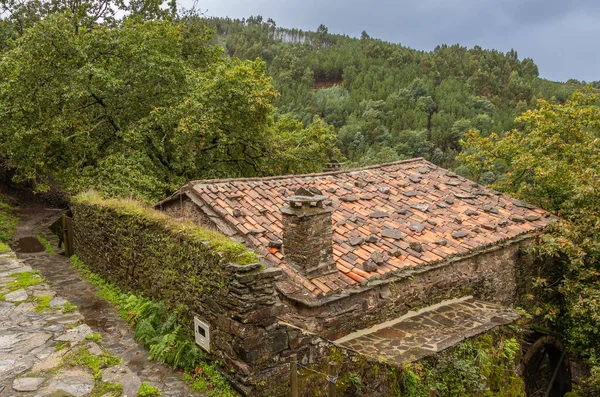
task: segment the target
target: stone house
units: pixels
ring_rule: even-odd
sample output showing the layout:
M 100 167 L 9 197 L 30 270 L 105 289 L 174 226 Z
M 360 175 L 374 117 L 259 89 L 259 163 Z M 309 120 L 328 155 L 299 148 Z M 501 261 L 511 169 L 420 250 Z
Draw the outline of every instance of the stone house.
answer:
M 175 217 L 185 217 L 199 224 L 215 229 L 253 249 L 262 256 L 264 265 L 274 277 L 274 303 L 271 310 L 256 315 L 273 318 L 272 324 L 293 328 L 357 352 L 375 356 L 368 346 L 361 351 L 360 346 L 380 340 L 368 337 L 359 344 L 355 343 L 370 328 L 389 339 L 397 339 L 408 346 L 406 329 L 407 313 L 422 307 L 426 316 L 434 317 L 450 309 L 464 314 L 461 322 L 471 324 L 456 335 L 435 335 L 436 325 L 427 332 L 430 337 L 410 351 L 395 356 L 398 362 L 423 356 L 450 346 L 457 341 L 514 320 L 517 315 L 505 308 L 515 305 L 523 267 L 520 259 L 521 249 L 535 233 L 547 226 L 553 219 L 547 212 L 480 185 L 419 158 L 357 169 L 341 170 L 307 175 L 260 178 L 193 181 L 155 206 Z M 257 371 L 275 367 L 291 352 L 298 352 L 308 362 L 318 360 L 318 355 L 289 334 L 274 347 L 264 348 L 277 326 L 261 324 L 258 346 L 242 345 L 234 361 L 252 366 L 255 361 L 263 363 Z M 229 333 L 217 324 L 211 324 L 215 332 Z M 437 323 L 440 329 L 445 320 L 441 319 Z M 245 367 L 246 374 L 256 371 Z

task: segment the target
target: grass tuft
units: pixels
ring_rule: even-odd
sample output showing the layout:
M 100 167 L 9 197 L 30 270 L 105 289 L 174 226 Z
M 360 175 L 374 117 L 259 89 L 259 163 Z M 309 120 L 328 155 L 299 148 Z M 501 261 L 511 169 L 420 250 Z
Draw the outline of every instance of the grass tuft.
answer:
M 51 244 L 44 238 L 38 235 L 36 237 L 39 242 L 44 246 L 46 252 L 50 254 L 56 254 L 56 253 Z
M 93 333 L 88 335 L 84 338 L 87 340 L 89 340 L 97 343 L 100 342 L 101 338 L 102 338 L 100 333 Z
M 51 296 L 36 296 L 35 295 L 34 300 L 36 303 L 35 311 L 38 312 L 42 312 L 50 309 L 50 301 L 54 298 Z
M 68 313 L 72 312 L 77 309 L 77 306 L 71 303 L 67 300 L 63 305 L 62 310 L 63 313 Z
M 11 251 L 11 248 L 6 244 L 2 242 L 0 242 L 0 254 L 5 253 Z
M 59 351 L 64 349 L 70 347 L 70 342 L 66 341 L 59 341 L 55 346 L 55 351 Z
M 162 395 L 161 391 L 156 387 L 148 383 L 144 382 L 142 382 L 138 391 L 137 396 L 138 397 L 158 397 Z
M 16 279 L 6 284 L 6 288 L 8 288 L 8 292 L 17 291 L 15 290 L 24 289 L 28 287 L 37 285 L 45 281 L 44 279 L 39 271 L 33 271 L 31 272 L 24 272 L 14 273 L 9 276 L 12 277 L 16 277 Z
M 111 383 L 96 381 L 90 397 L 121 397 L 123 392 L 122 384 L 116 383 Z

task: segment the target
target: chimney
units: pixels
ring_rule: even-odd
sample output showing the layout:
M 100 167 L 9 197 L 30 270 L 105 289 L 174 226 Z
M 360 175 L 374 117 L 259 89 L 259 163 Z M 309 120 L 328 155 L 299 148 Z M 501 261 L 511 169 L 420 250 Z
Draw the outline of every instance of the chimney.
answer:
M 310 191 L 303 188 L 298 188 L 294 195 L 285 199 L 288 205 L 282 208 L 283 242 L 285 261 L 309 279 L 323 275 L 335 272 L 336 268 L 333 260 L 332 239 L 332 224 L 331 209 L 324 208 L 324 201 L 328 198 L 315 188 L 311 188 Z
M 335 159 L 330 159 L 330 161 L 328 162 L 323 170 L 323 172 L 328 172 L 340 170 L 342 167 L 342 163 Z

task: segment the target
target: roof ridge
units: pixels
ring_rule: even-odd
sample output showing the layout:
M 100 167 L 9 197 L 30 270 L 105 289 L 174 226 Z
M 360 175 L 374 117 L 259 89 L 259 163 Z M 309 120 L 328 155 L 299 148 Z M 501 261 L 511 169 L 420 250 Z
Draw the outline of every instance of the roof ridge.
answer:
M 297 174 L 280 175 L 263 177 L 233 178 L 212 179 L 206 180 L 194 180 L 189 182 L 186 186 L 194 186 L 202 184 L 212 184 L 234 182 L 243 182 L 266 181 L 279 180 L 292 178 L 315 177 L 341 174 L 374 169 L 401 164 L 405 164 L 422 161 L 427 163 L 431 163 L 421 157 L 408 159 L 362 167 L 321 172 L 319 173 Z

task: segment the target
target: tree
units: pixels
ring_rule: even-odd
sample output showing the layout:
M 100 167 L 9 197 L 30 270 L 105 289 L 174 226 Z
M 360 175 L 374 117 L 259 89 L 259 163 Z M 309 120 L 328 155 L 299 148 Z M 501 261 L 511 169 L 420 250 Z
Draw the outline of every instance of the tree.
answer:
M 189 180 L 202 178 L 269 175 L 279 170 L 271 165 L 272 159 L 281 156 L 291 159 L 305 154 L 297 146 L 311 153 L 305 158 L 296 158 L 296 170 L 321 168 L 327 161 L 334 141 L 327 137 L 328 126 L 317 123 L 273 144 L 279 138 L 274 122 L 276 92 L 265 73 L 266 65 L 261 61 L 242 61 L 225 57 L 220 49 L 209 44 L 210 36 L 206 30 L 159 20 L 144 21 L 138 16 L 127 18 L 115 26 L 99 25 L 91 29 L 80 28 L 74 33 L 69 22 L 73 16 L 69 12 L 52 14 L 36 23 L 14 42 L 4 56 L 0 69 L 0 121 L 5 126 L 0 132 L 0 157 L 6 158 L 18 181 L 32 181 L 38 190 L 45 190 L 53 180 L 72 193 L 95 186 L 110 195 L 127 193 L 152 200 L 160 197 Z M 306 141 L 308 135 L 314 142 Z
M 324 24 L 320 24 L 316 31 L 315 37 L 314 37 L 313 41 L 313 45 L 317 48 L 324 47 L 328 45 L 328 29 Z
M 76 34 L 80 27 L 89 29 L 100 23 L 113 25 L 117 23 L 116 14 L 121 14 L 128 16 L 136 16 L 145 20 L 172 18 L 176 17 L 176 4 L 174 0 L 165 1 L 161 0 L 131 0 L 127 1 L 121 0 L 0 0 L 0 13 L 9 15 L 4 21 L 11 23 L 17 35 L 22 35 L 26 29 L 31 27 L 41 20 L 55 13 L 67 12 L 69 23 Z
M 493 174 L 497 177 L 493 187 L 535 204 L 558 215 L 560 219 L 541 236 L 534 252 L 541 258 L 555 258 L 554 265 L 535 282 L 537 295 L 533 311 L 559 331 L 570 348 L 585 358 L 592 368 L 592 377 L 587 380 L 585 395 L 598 395 L 600 390 L 600 245 L 598 237 L 600 233 L 600 99 L 591 89 L 584 92 L 577 92 L 563 105 L 540 100 L 539 108 L 525 113 L 515 121 L 522 127 L 501 136 L 495 133 L 486 138 L 472 131 L 464 141 L 465 150 L 459 157 L 467 166 L 472 176 L 477 179 Z
M 344 159 L 337 147 L 337 137 L 332 126 L 327 125 L 323 120 L 316 116 L 306 128 L 289 114 L 279 118 L 275 125 L 273 140 L 273 154 L 270 158 L 272 173 L 280 175 L 306 173 L 321 172 L 326 164 L 332 159 Z

